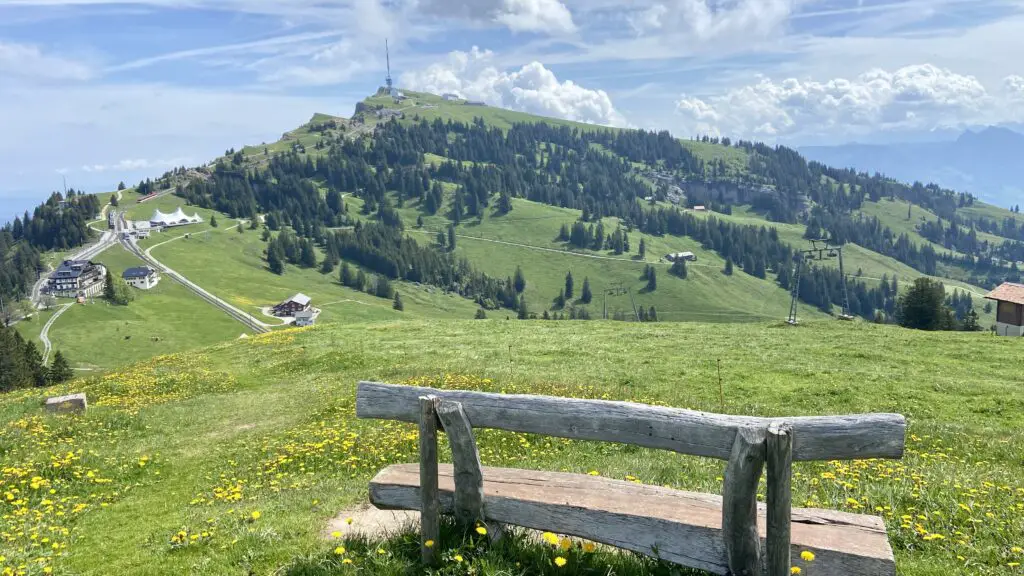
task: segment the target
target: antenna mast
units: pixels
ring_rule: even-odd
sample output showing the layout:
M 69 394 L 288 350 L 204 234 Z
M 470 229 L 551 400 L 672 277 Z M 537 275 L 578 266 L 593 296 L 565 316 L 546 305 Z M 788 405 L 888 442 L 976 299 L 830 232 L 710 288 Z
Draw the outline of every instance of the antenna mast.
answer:
M 391 93 L 393 84 L 392 79 L 390 72 L 390 65 L 389 52 L 388 41 L 386 38 L 386 57 L 387 67 L 386 86 L 389 93 Z

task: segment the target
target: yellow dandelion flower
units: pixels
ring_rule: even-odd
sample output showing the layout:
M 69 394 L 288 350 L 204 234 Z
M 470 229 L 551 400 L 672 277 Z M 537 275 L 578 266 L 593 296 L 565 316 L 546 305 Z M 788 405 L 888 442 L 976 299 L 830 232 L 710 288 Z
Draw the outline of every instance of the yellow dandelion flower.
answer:
M 345 522 L 347 523 L 345 524 L 351 525 L 353 522 L 353 518 L 349 517 L 350 518 L 346 518 Z
M 1020 547 L 1015 546 L 1011 548 L 1011 552 L 1015 554 L 1019 554 L 1023 552 L 1024 552 L 1024 550 Z M 3 560 L 1 559 L 0 559 L 1 562 Z
M 459 563 L 463 562 L 463 557 L 460 555 L 456 554 L 453 558 L 455 561 L 455 562 Z
M 347 558 L 346 558 L 342 560 L 343 565 L 344 564 L 352 564 L 353 562 L 351 559 Z
M 258 520 L 261 516 L 261 512 L 257 510 L 251 513 L 251 518 L 254 520 Z
M 562 567 L 567 563 L 567 560 L 563 557 L 559 556 L 554 559 L 555 566 Z
M 590 542 L 587 542 L 583 544 L 583 550 L 588 553 L 594 552 L 596 548 L 595 544 L 594 544 Z
M 1007 566 L 1012 568 L 1013 567 L 1021 566 L 1019 562 L 1010 562 L 1006 564 L 1008 565 Z
M 481 535 L 486 535 L 487 533 L 487 529 L 483 526 L 477 526 L 475 529 L 476 532 Z
M 337 555 L 341 555 L 345 554 L 346 550 L 343 546 L 339 546 L 335 548 L 334 553 Z
M 815 555 L 813 552 L 805 550 L 800 555 L 803 560 L 807 562 L 811 562 L 815 560 Z
M 599 472 L 595 470 L 592 470 L 588 472 L 588 475 L 593 476 L 598 476 L 599 474 Z
M 570 549 L 572 544 L 570 539 L 568 538 L 562 538 L 559 543 L 560 548 L 563 550 L 568 550 Z
M 433 547 L 435 543 L 434 540 L 429 539 L 425 541 L 424 544 L 427 548 L 431 548 Z
M 542 539 L 547 543 L 553 546 L 559 544 L 559 538 L 554 534 L 550 532 L 544 532 L 542 535 Z
M 790 568 L 790 573 L 796 575 L 801 573 L 802 571 L 800 567 L 794 566 Z
M 334 531 L 332 532 L 331 533 L 331 537 L 336 539 L 341 537 L 341 532 L 339 531 Z
M 386 554 L 386 550 L 385 550 L 382 548 L 378 548 L 377 552 L 379 555 L 383 555 Z

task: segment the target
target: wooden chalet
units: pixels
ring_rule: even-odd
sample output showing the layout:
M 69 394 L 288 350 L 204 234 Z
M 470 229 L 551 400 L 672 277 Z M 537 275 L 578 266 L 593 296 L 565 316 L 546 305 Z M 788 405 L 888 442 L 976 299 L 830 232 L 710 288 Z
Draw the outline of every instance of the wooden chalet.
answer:
M 1020 337 L 1024 336 L 1024 284 L 1006 282 L 986 295 L 985 298 L 996 301 L 997 305 L 996 331 L 998 335 L 1005 336 Z
M 293 317 L 298 313 L 310 309 L 311 298 L 303 293 L 298 293 L 287 300 L 277 305 L 273 309 L 273 315 L 280 317 Z

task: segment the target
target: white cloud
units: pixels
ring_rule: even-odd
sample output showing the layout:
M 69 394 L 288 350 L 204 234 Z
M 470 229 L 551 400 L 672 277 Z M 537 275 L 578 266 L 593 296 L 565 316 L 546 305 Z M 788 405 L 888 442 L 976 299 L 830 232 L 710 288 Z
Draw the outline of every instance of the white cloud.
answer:
M 31 80 L 87 80 L 94 76 L 94 70 L 87 64 L 73 60 L 46 54 L 37 46 L 4 42 L 0 40 L 0 77 L 18 77 Z
M 1004 91 L 1011 100 L 1020 100 L 1024 101 L 1024 76 L 1014 75 L 1010 75 L 1003 79 L 1003 87 Z
M 574 31 L 576 27 L 570 11 L 561 0 L 423 0 L 419 7 L 425 13 L 445 18 L 457 18 L 502 24 L 515 32 L 565 33 Z
M 534 61 L 510 72 L 500 70 L 492 64 L 493 52 L 475 47 L 469 52 L 453 51 L 445 62 L 436 63 L 421 71 L 404 74 L 401 79 L 403 87 L 440 94 L 450 92 L 475 100 L 481 100 L 492 105 L 537 114 L 596 124 L 615 126 L 627 126 L 626 119 L 616 110 L 606 91 L 588 89 L 570 81 L 559 81 L 555 75 L 541 63 Z
M 682 42 L 689 45 L 721 40 L 746 41 L 768 38 L 779 32 L 794 10 L 794 0 L 739 0 L 727 3 L 714 0 L 669 0 L 626 15 L 627 20 L 639 36 L 656 30 L 674 43 Z
M 852 79 L 836 78 L 825 81 L 786 79 L 778 82 L 763 76 L 757 83 L 731 89 L 721 94 L 703 98 L 684 95 L 676 102 L 676 112 L 683 120 L 684 129 L 691 134 L 705 133 L 769 139 L 825 134 L 849 136 L 885 131 L 960 127 L 976 123 L 990 123 L 1012 119 L 1013 111 L 1004 101 L 994 96 L 973 76 L 963 75 L 928 64 L 901 67 L 893 72 L 874 69 Z M 1008 78 L 1007 87 L 1015 84 Z

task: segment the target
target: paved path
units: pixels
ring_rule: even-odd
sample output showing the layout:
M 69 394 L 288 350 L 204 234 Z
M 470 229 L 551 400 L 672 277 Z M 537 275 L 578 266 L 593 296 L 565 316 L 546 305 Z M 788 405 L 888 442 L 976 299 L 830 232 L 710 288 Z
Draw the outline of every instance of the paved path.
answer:
M 52 347 L 51 343 L 48 337 L 48 332 L 56 320 L 68 309 L 73 305 L 70 303 L 61 306 L 47 322 L 43 327 L 39 337 L 43 344 L 43 348 L 42 361 L 43 365 L 47 364 Z

